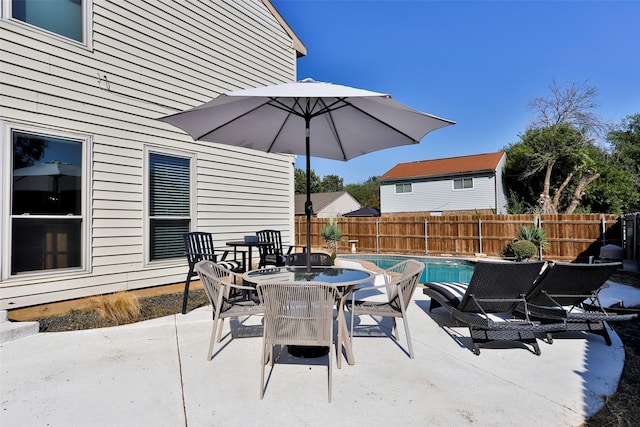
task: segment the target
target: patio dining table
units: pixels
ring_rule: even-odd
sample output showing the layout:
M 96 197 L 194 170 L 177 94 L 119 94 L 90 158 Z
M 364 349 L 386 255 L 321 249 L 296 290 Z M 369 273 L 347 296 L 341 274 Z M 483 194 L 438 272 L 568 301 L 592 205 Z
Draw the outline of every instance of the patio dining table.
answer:
M 252 256 L 253 248 L 257 248 L 259 249 L 263 247 L 268 247 L 274 245 L 270 242 L 251 241 L 241 240 L 236 241 L 229 241 L 225 242 L 227 246 L 234 248 L 234 258 L 238 247 L 244 247 L 248 248 L 248 264 L 246 267 L 247 272 L 253 268 L 252 260 Z
M 346 360 L 349 365 L 353 365 L 355 361 L 352 350 L 351 342 L 348 338 L 348 332 L 344 310 L 344 304 L 350 294 L 357 285 L 369 283 L 374 280 L 375 274 L 369 271 L 358 269 L 333 266 L 327 267 L 312 267 L 308 273 L 305 267 L 289 267 L 267 268 L 249 271 L 243 274 L 244 281 L 252 285 L 267 282 L 306 282 L 313 281 L 330 283 L 336 285 L 341 292 L 341 296 L 337 304 L 338 338 L 338 347 L 337 367 L 341 369 L 341 359 L 342 347 L 344 347 Z

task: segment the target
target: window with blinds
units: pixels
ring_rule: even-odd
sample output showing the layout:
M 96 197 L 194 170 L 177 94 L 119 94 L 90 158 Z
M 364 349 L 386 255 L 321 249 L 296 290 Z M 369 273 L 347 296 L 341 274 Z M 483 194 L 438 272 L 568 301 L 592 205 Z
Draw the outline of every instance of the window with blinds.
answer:
M 150 242 L 150 261 L 180 257 L 184 256 L 183 234 L 190 230 L 191 215 L 190 188 L 190 158 L 179 157 L 156 153 L 149 153 L 149 200 Z

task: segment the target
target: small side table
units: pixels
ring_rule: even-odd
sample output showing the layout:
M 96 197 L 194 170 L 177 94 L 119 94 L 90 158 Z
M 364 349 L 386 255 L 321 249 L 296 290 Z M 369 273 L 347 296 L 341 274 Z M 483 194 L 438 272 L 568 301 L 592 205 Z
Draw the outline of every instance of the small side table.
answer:
M 357 240 L 348 240 L 348 242 L 351 246 L 351 251 L 352 253 L 356 253 L 356 243 L 359 241 Z

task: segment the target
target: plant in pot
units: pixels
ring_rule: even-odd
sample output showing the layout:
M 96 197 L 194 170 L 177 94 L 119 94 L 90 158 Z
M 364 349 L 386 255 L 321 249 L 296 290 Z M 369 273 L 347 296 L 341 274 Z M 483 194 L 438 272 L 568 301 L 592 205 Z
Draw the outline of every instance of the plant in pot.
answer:
M 337 220 L 334 216 L 333 218 L 327 218 L 327 225 L 322 229 L 321 234 L 333 259 L 337 258 L 336 257 L 338 242 L 342 239 L 343 235 L 341 228 L 337 225 Z

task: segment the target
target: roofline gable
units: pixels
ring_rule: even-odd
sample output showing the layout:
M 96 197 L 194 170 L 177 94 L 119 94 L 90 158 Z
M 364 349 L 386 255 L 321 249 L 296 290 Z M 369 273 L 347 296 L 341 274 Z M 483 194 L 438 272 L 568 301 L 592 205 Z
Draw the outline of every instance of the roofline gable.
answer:
M 276 19 L 285 31 L 292 39 L 292 47 L 296 50 L 298 59 L 299 58 L 307 55 L 307 49 L 301 40 L 272 3 L 270 0 L 262 0 L 263 3 Z

